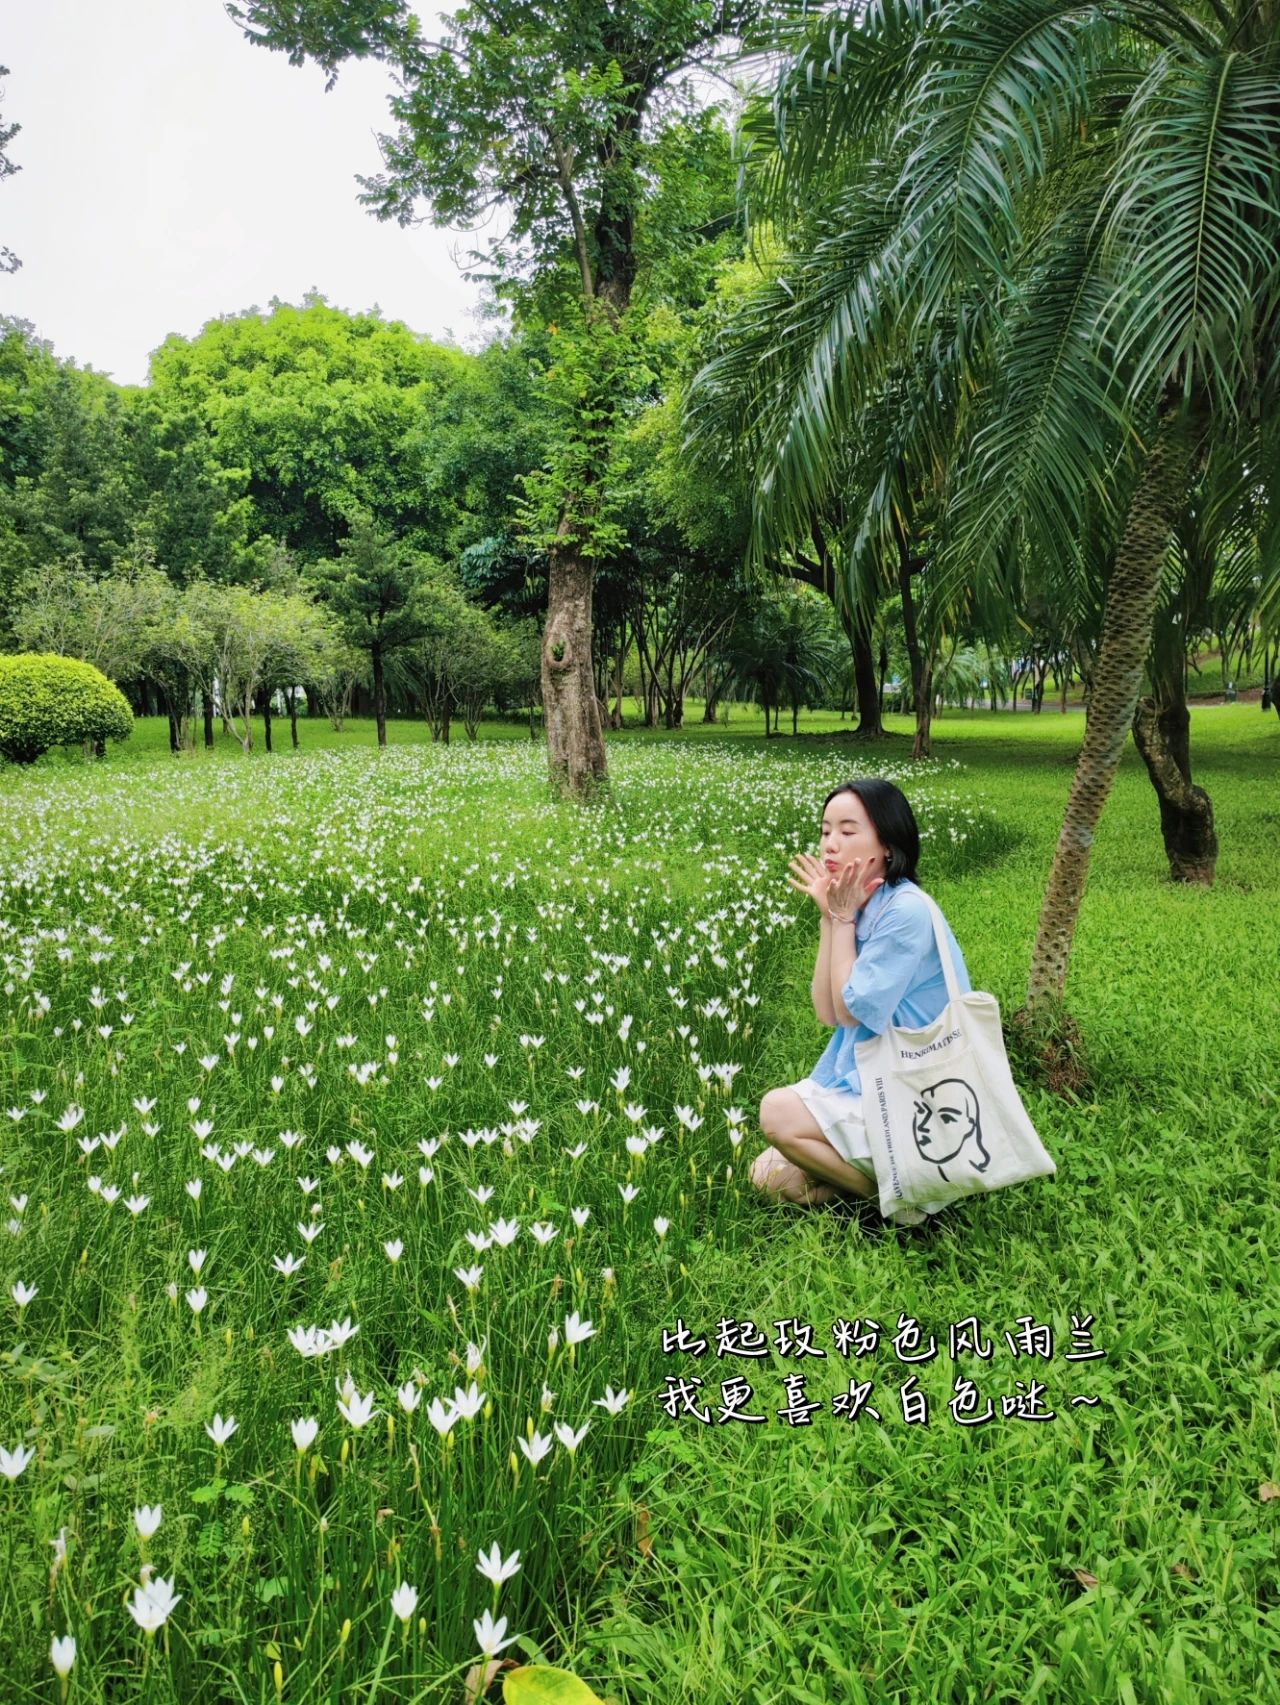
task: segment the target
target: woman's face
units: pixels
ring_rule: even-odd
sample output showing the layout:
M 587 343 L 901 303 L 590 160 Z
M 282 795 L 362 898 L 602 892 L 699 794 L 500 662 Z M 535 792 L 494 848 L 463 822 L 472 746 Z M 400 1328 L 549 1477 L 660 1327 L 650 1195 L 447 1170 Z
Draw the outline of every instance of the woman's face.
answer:
M 855 859 L 861 860 L 861 871 L 883 876 L 886 862 L 886 850 L 882 845 L 860 799 L 851 791 L 843 790 L 833 796 L 826 806 L 821 829 L 822 855 L 825 866 L 832 874 L 852 864 Z

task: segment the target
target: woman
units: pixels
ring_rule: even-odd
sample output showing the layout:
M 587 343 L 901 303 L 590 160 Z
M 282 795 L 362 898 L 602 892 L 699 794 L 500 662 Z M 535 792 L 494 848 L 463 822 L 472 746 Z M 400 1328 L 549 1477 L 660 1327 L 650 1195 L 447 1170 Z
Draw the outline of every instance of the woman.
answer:
M 814 901 L 819 913 L 819 945 L 811 992 L 816 1016 L 836 1030 L 812 1073 L 793 1085 L 768 1090 L 760 1104 L 760 1126 L 771 1144 L 756 1159 L 750 1176 L 758 1188 L 808 1206 L 851 1195 L 879 1199 L 865 1126 L 855 1045 L 893 1024 L 918 1029 L 938 1018 L 949 999 L 929 908 L 916 881 L 920 842 L 918 825 L 907 799 L 894 784 L 876 777 L 842 784 L 825 799 L 821 829 L 822 861 L 801 853 L 791 861 L 791 886 Z M 948 925 L 944 928 L 962 994 L 972 987 L 959 947 Z M 920 1224 L 926 1216 L 919 1210 L 903 1208 L 892 1214 L 896 1224 Z

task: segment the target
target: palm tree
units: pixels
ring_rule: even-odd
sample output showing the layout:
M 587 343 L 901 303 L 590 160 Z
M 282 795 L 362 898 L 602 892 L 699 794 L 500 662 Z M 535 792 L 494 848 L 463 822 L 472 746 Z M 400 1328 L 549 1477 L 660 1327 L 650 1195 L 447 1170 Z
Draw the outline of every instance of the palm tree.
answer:
M 802 26 L 765 121 L 754 119 L 755 186 L 767 213 L 796 233 L 796 243 L 756 308 L 751 405 L 757 416 L 756 535 L 766 543 L 826 497 L 846 443 L 904 351 L 945 350 L 935 367 L 957 376 L 956 430 L 948 463 L 937 595 L 961 586 L 980 603 L 1009 598 L 1026 549 L 1080 573 L 1098 552 L 1110 563 L 1084 739 L 1043 902 L 1028 984 L 1028 1004 L 1061 997 L 1094 836 L 1136 708 L 1170 536 L 1208 453 L 1239 453 L 1255 431 L 1271 438 L 1280 396 L 1280 37 L 1277 0 L 1097 0 L 864 0 Z M 1256 465 L 1273 525 L 1280 489 L 1280 462 L 1269 444 Z M 1276 602 L 1277 553 L 1269 556 L 1262 600 Z M 733 377 L 713 362 L 701 382 L 713 388 Z

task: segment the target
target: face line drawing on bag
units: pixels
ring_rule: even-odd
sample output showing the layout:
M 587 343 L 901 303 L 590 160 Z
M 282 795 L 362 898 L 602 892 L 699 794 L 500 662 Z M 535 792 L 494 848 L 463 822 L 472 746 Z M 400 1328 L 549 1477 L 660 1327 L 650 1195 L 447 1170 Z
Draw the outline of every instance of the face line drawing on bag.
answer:
M 977 1173 L 985 1171 L 991 1159 L 982 1137 L 979 1102 L 976 1093 L 966 1081 L 958 1077 L 947 1077 L 920 1091 L 914 1099 L 913 1134 L 920 1157 L 937 1165 L 941 1178 L 950 1181 L 943 1167 L 954 1159 L 971 1139 L 983 1158 L 979 1161 L 969 1158 L 969 1163 Z M 949 1146 L 945 1152 L 931 1152 L 934 1142 Z

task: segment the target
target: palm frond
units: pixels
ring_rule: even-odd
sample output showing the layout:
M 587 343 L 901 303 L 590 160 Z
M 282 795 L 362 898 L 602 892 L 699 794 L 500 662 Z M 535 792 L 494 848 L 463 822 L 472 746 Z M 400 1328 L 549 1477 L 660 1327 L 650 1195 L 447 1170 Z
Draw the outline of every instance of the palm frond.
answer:
M 1019 200 L 1046 169 L 1061 139 L 1075 131 L 1091 109 L 1093 78 L 1113 47 L 1118 31 L 1099 4 L 1064 5 L 1061 0 L 965 0 L 950 10 L 930 46 L 930 64 L 911 85 L 901 128 L 903 220 L 912 237 L 905 256 L 911 281 L 910 310 L 922 323 L 932 322 L 959 293 L 976 290 L 989 309 L 1010 274 L 1010 258 L 1017 248 Z
M 1125 117 L 1105 217 L 1105 248 L 1115 283 L 1101 326 L 1118 363 L 1134 362 L 1134 391 L 1151 393 L 1175 379 L 1189 395 L 1195 385 L 1207 386 L 1220 413 L 1231 414 L 1256 383 L 1256 328 L 1273 318 L 1280 275 L 1280 175 L 1280 85 L 1240 52 L 1197 57 L 1171 52 L 1159 56 Z
M 1006 331 L 993 356 L 994 376 L 974 411 L 973 436 L 955 475 L 943 579 L 999 581 L 1017 535 L 1025 535 L 1033 550 L 1052 557 L 1080 537 L 1087 517 L 1106 513 L 1111 500 L 1110 474 L 1129 428 L 1122 389 L 1113 373 L 1096 358 L 1096 317 L 1109 289 L 1101 264 L 1095 199 L 1084 198 L 1068 209 L 1046 233 Z
M 928 30 L 948 0 L 857 0 L 851 4 L 816 15 L 807 10 L 799 28 L 784 26 L 773 39 L 789 52 L 771 96 L 745 114 L 740 134 L 756 176 L 763 208 L 769 217 L 779 218 L 787 208 L 803 207 L 834 178 L 846 173 L 851 157 L 894 125 L 910 80 L 921 63 Z
M 825 508 L 857 410 L 892 358 L 894 326 L 896 212 L 880 180 L 872 175 L 845 197 L 827 230 L 744 308 L 690 388 L 687 417 L 694 444 L 732 429 L 746 442 L 756 471 L 751 553 L 758 559 L 807 534 L 812 516 Z

